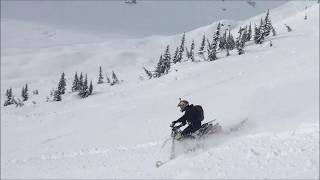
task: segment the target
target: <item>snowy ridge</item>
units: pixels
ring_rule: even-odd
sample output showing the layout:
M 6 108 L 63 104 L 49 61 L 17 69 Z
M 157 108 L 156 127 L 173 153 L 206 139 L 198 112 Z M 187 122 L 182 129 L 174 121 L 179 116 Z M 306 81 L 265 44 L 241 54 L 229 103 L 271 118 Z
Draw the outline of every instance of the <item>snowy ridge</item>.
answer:
M 1 107 L 1 178 L 227 178 L 259 179 L 264 178 L 286 178 L 319 179 L 319 173 L 319 15 L 319 4 L 314 4 L 307 9 L 308 19 L 304 20 L 305 10 L 302 2 L 291 2 L 281 8 L 270 10 L 272 20 L 278 33 L 276 37 L 269 37 L 263 45 L 248 44 L 244 55 L 239 56 L 234 52 L 227 58 L 220 52 L 218 60 L 213 62 L 183 63 L 175 65 L 172 72 L 160 78 L 142 81 L 138 79 L 138 75 L 143 73 L 141 66 L 148 65 L 153 66 L 165 45 L 179 43 L 181 35 L 166 37 L 155 36 L 143 39 L 115 40 L 101 43 L 79 44 L 36 49 L 31 52 L 9 53 L 1 56 L 1 96 L 4 97 L 5 88 L 12 87 L 17 95 L 23 83 L 30 82 L 30 87 L 39 89 L 40 95 L 31 97 L 37 104 L 27 104 L 21 108 L 9 107 Z M 181 115 L 176 106 L 178 97 L 184 98 L 195 104 L 201 104 L 205 112 L 205 121 L 217 118 L 225 131 L 221 135 L 213 136 L 196 144 L 200 147 L 194 152 L 185 153 L 184 146 L 195 145 L 186 143 L 178 150 L 178 157 L 159 168 L 154 167 L 156 160 L 166 160 L 169 156 L 169 145 L 161 149 L 162 142 L 170 135 L 169 123 Z M 95 86 L 95 95 L 80 100 L 74 93 L 69 92 L 74 71 L 89 72 L 89 78 L 97 79 L 99 64 L 105 71 L 116 70 L 124 83 L 111 87 L 105 84 Z M 68 91 L 61 102 L 44 102 L 51 88 L 56 86 L 60 71 L 66 71 L 68 80 Z M 248 118 L 246 125 L 235 133 L 228 133 L 227 129 L 232 127 L 244 118 Z M 207 28 L 199 29 L 185 34 L 188 41 L 193 38 L 201 39 L 202 34 Z M 283 25 L 285 23 L 292 27 L 293 31 L 288 33 Z M 235 27 L 241 23 L 229 21 Z M 273 14 L 278 14 L 280 18 L 273 18 Z M 270 39 L 274 45 L 269 47 Z M 290 13 L 283 9 L 291 9 Z

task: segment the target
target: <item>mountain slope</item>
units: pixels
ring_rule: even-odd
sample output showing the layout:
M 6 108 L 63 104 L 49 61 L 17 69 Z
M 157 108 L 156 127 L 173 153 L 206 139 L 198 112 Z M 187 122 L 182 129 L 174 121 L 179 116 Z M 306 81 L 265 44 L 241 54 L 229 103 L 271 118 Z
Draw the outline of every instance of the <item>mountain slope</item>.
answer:
M 117 63 L 108 61 L 108 68 L 118 68 L 125 82 L 112 88 L 104 84 L 95 87 L 95 95 L 85 99 L 78 99 L 75 94 L 67 93 L 62 102 L 46 103 L 38 99 L 36 106 L 29 104 L 21 108 L 7 107 L 1 109 L 1 176 L 7 178 L 133 178 L 319 178 L 319 93 L 319 5 L 315 4 L 307 10 L 309 20 L 304 20 L 304 11 L 284 16 L 278 20 L 273 20 L 279 36 L 271 37 L 262 45 L 249 44 L 246 48 L 246 54 L 239 56 L 233 51 L 231 57 L 221 57 L 215 62 L 182 63 L 173 67 L 174 71 L 163 77 L 146 81 L 139 81 L 135 75 L 138 71 L 130 69 L 136 65 L 138 70 L 147 60 L 137 56 L 135 61 L 125 61 L 126 67 L 121 70 Z M 184 98 L 195 104 L 201 104 L 204 108 L 206 121 L 216 118 L 226 131 L 244 118 L 248 118 L 248 123 L 238 132 L 231 134 L 225 133 L 200 142 L 201 147 L 194 152 L 184 153 L 180 150 L 176 159 L 159 168 L 155 168 L 154 161 L 168 158 L 169 147 L 161 148 L 161 144 L 168 136 L 170 132 L 168 125 L 181 115 L 176 106 L 178 97 Z M 86 49 L 86 53 L 90 53 L 90 60 L 98 64 L 104 62 L 103 57 L 115 57 L 117 48 L 124 46 L 118 41 L 101 44 L 80 45 L 54 48 L 64 57 L 71 51 Z M 35 88 L 42 84 L 44 91 L 57 83 L 46 81 L 53 77 L 56 67 L 42 72 L 34 72 Z M 77 65 L 67 62 L 55 62 L 67 68 L 70 75 L 76 70 L 87 70 L 93 78 L 97 68 L 88 61 L 83 61 Z M 5 71 L 1 81 L 11 85 L 17 84 L 27 80 L 23 74 L 18 78 L 12 74 L 12 81 Z M 154 40 L 152 49 L 172 39 L 163 37 L 153 37 L 147 41 Z M 44 50 L 28 55 L 33 58 L 44 59 L 52 54 Z M 132 40 L 123 48 L 129 48 L 145 40 Z M 7 63 L 5 67 L 11 67 L 9 60 L 20 60 L 8 55 L 3 63 Z M 121 59 L 134 59 L 131 53 L 117 57 Z M 292 27 L 293 31 L 288 33 L 283 25 L 285 23 Z M 148 52 L 147 57 L 158 53 L 158 49 Z M 28 66 L 37 67 L 37 63 L 30 61 Z M 41 79 L 37 73 L 49 74 Z M 109 45 L 115 49 L 102 51 Z M 267 44 L 270 39 L 273 43 L 272 48 Z M 140 50 L 131 48 L 129 52 Z M 87 56 L 79 55 L 79 59 Z M 39 68 L 45 65 L 40 63 Z

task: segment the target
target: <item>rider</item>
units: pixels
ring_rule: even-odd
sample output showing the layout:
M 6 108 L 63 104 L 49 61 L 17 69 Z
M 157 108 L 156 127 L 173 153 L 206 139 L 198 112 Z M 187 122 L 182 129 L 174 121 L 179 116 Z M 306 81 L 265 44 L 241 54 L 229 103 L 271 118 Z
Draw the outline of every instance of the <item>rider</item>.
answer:
M 188 123 L 189 126 L 185 128 L 182 132 L 182 137 L 183 137 L 187 136 L 201 128 L 201 121 L 203 117 L 203 112 L 199 113 L 198 109 L 192 104 L 189 105 L 189 102 L 185 100 L 181 100 L 180 98 L 180 102 L 179 102 L 177 107 L 180 107 L 180 111 L 183 112 L 185 112 L 184 115 L 177 120 L 172 122 L 170 126 L 173 127 L 177 122 L 182 123 L 179 125 L 175 127 L 177 128 L 181 127 L 187 124 Z

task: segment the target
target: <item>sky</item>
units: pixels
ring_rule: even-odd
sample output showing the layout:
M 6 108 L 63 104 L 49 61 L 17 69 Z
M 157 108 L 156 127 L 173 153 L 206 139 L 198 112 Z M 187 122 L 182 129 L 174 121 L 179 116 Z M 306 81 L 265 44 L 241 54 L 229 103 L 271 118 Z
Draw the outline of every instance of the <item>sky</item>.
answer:
M 135 5 L 123 3 L 125 1 L 87 1 L 83 0 L 57 1 L 25 1 L 15 0 L 13 1 L 1 1 L 1 18 L 37 22 L 43 23 L 59 27 L 85 32 L 100 34 L 120 34 L 135 37 L 141 37 L 153 35 L 170 35 L 192 30 L 222 19 L 227 19 L 242 20 L 263 12 L 267 9 L 275 7 L 285 3 L 287 1 L 256 1 L 256 7 L 251 6 L 245 1 L 209 1 L 182 1 L 152 0 L 138 1 Z

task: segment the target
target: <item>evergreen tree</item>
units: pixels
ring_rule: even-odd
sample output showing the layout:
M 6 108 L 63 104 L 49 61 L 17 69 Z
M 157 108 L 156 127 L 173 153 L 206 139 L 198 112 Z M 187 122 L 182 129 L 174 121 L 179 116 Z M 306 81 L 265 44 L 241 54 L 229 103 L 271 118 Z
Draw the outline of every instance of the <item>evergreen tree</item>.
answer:
M 269 17 L 269 9 L 268 9 L 266 14 L 264 22 L 265 22 L 264 25 L 263 30 L 264 28 L 264 37 L 270 36 L 269 35 L 272 29 L 271 19 Z
M 220 40 L 218 41 L 220 41 L 219 45 L 219 49 L 222 50 L 226 49 L 226 42 L 227 44 L 226 40 L 227 36 L 226 37 L 226 32 L 225 30 L 222 36 L 220 36 Z
M 161 54 L 157 65 L 157 66 L 155 70 L 155 75 L 154 73 L 155 77 L 159 77 L 163 75 L 165 71 L 163 59 Z
M 27 101 L 29 97 L 28 91 L 28 87 L 26 83 L 25 87 L 22 88 L 22 99 L 23 101 Z
M 91 95 L 93 91 L 93 87 L 92 80 L 90 82 L 89 88 L 88 95 Z
M 99 70 L 99 75 L 98 80 L 98 84 L 100 84 L 104 83 L 103 78 L 102 72 L 102 68 L 100 65 Z
M 112 85 L 113 85 L 119 82 L 119 81 L 115 73 L 114 72 L 113 70 L 112 72 Z
M 200 47 L 198 51 L 198 54 L 199 56 L 203 56 L 205 48 L 205 43 L 206 39 L 205 35 L 203 35 Z
M 55 90 L 54 92 L 53 99 L 55 101 L 61 101 L 62 100 L 61 93 L 59 90 Z
M 177 46 L 175 53 L 174 52 L 173 62 L 175 65 L 178 61 L 179 63 L 179 56 L 178 58 L 179 54 L 179 49 Z
M 6 95 L 7 99 L 4 103 L 4 106 L 6 106 L 10 105 L 14 103 L 13 101 L 12 88 L 6 90 Z
M 170 52 L 169 45 L 167 45 L 166 50 L 163 56 L 163 57 L 164 73 L 167 74 L 168 74 L 169 71 L 171 66 L 170 63 L 171 65 L 171 57 Z
M 239 55 L 244 54 L 244 49 L 246 38 L 247 38 L 245 33 L 245 29 L 241 28 L 238 33 L 239 33 L 239 36 L 237 38 L 237 45 L 236 45 L 238 52 Z
M 78 88 L 79 84 L 79 79 L 76 71 L 74 78 L 74 80 L 72 86 L 72 92 L 79 90 L 79 86 Z
M 256 24 L 255 25 L 255 30 L 254 28 L 255 32 L 254 37 L 254 41 L 257 45 L 258 43 L 258 39 L 260 35 L 259 32 L 259 30 Z
M 85 79 L 82 84 L 82 85 L 78 94 L 80 97 L 84 98 L 88 96 L 88 84 L 87 75 L 86 73 Z
M 82 87 L 84 82 L 83 77 L 83 75 L 81 71 L 78 83 L 78 87 L 79 89 L 77 90 L 81 90 Z
M 252 36 L 252 31 L 251 22 L 248 29 L 247 37 L 246 41 L 250 41 Z
M 88 88 L 88 80 L 87 75 L 86 73 L 85 78 L 83 85 L 83 89 L 86 91 Z
M 65 93 L 66 81 L 65 77 L 65 73 L 63 72 L 61 76 L 60 80 L 58 84 L 58 91 L 59 91 L 61 95 Z
M 194 52 L 195 44 L 193 39 L 192 41 L 190 49 L 189 55 L 188 59 L 189 57 L 193 63 L 195 59 L 194 58 Z
M 149 79 L 151 79 L 153 76 L 152 72 L 151 72 L 144 67 L 143 68 Z
M 227 39 L 228 43 L 229 48 L 227 49 L 232 50 L 235 48 L 235 42 L 233 36 L 230 31 L 230 30 L 229 28 L 228 37 L 228 41 Z
M 207 47 L 208 55 L 208 59 L 209 61 L 213 61 L 217 59 L 216 53 L 217 45 L 218 47 L 218 42 L 220 38 L 220 31 L 221 25 L 219 21 L 217 28 L 217 29 L 213 37 L 213 40 L 211 44 L 208 40 L 208 49 Z
M 258 44 L 262 44 L 264 40 L 265 34 L 264 21 L 263 22 L 262 17 L 260 21 L 259 31 Z
M 185 42 L 185 34 L 184 32 L 181 40 L 181 44 L 180 44 L 178 56 L 177 61 L 180 62 L 181 62 L 183 55 L 184 50 L 185 48 L 185 44 L 184 46 Z
M 208 39 L 207 41 L 209 42 L 207 42 L 208 46 L 207 47 L 208 57 L 208 61 L 213 61 L 217 59 L 216 54 L 216 52 L 215 45 L 210 43 Z
M 110 85 L 111 81 L 107 74 L 106 73 L 106 78 L 108 85 L 109 83 Z

